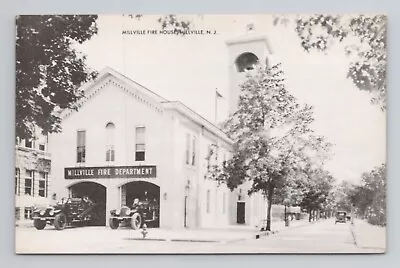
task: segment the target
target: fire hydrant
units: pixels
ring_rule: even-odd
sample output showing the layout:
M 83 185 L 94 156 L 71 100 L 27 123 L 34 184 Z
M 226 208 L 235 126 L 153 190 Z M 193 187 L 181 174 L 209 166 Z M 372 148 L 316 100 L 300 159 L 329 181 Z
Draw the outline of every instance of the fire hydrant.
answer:
M 142 228 L 141 234 L 142 232 L 143 239 L 146 238 L 148 231 L 147 230 L 147 226 L 145 223 Z

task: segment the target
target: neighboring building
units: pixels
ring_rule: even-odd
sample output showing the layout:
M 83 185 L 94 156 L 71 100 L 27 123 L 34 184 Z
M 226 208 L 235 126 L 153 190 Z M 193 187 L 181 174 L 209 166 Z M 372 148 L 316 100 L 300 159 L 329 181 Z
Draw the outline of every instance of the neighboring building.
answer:
M 23 140 L 17 139 L 15 165 L 15 217 L 16 221 L 28 220 L 30 219 L 33 207 L 49 206 L 51 195 L 50 156 L 48 152 L 48 148 L 47 137 L 43 136 L 37 130 L 35 137 L 31 140 Z

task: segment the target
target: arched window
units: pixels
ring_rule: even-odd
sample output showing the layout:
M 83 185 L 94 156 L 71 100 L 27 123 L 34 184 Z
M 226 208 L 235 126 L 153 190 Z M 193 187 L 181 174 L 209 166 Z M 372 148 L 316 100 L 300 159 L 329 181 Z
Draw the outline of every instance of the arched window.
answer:
M 112 122 L 108 122 L 106 126 L 106 160 L 107 162 L 111 162 L 115 161 L 115 149 L 114 140 L 115 130 L 115 126 Z
M 238 72 L 243 72 L 255 69 L 258 64 L 259 64 L 259 60 L 257 56 L 252 53 L 248 52 L 241 54 L 236 60 L 235 62 L 237 69 Z

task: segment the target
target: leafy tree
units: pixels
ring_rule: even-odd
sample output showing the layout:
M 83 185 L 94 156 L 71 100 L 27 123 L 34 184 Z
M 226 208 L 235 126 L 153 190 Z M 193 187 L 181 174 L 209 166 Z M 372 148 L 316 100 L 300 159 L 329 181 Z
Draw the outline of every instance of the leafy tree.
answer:
M 271 226 L 271 206 L 276 195 L 287 191 L 280 190 L 287 186 L 291 178 L 295 177 L 307 163 L 323 161 L 330 146 L 323 137 L 315 135 L 310 125 L 313 121 L 312 107 L 305 105 L 301 106 L 285 87 L 283 74 L 279 64 L 265 70 L 260 70 L 249 77 L 241 86 L 241 93 L 239 97 L 238 110 L 224 123 L 223 128 L 234 142 L 234 154 L 219 173 L 209 172 L 208 177 L 220 179 L 226 182 L 231 191 L 246 180 L 251 182 L 249 193 L 261 192 L 268 198 L 267 221 L 267 231 Z
M 331 217 L 336 208 L 334 186 L 333 187 L 329 193 L 324 204 L 325 212 L 325 217 Z
M 84 95 L 77 89 L 81 84 L 93 78 L 96 73 L 90 70 L 85 63 L 85 56 L 80 54 L 72 45 L 85 42 L 97 33 L 96 20 L 98 16 L 68 15 L 25 15 L 16 17 L 16 137 L 28 139 L 33 137 L 36 126 L 43 130 L 43 134 L 60 131 L 60 118 L 57 112 L 61 109 L 77 109 L 76 101 Z
M 309 213 L 309 222 L 312 218 L 312 212 L 317 211 L 323 210 L 325 211 L 328 204 L 329 198 L 333 187 L 334 179 L 329 173 L 321 168 L 314 168 L 308 165 L 304 172 L 306 175 L 306 179 L 303 190 L 304 195 L 300 205 L 304 208 L 306 208 Z
M 383 110 L 386 109 L 386 62 L 387 58 L 386 51 L 386 33 L 387 17 L 384 15 L 359 15 L 355 16 L 345 15 L 324 15 L 309 15 L 299 16 L 294 20 L 295 26 L 295 30 L 299 37 L 301 42 L 301 46 L 308 52 L 315 50 L 320 51 L 327 51 L 336 41 L 341 42 L 349 41 L 352 45 L 347 45 L 344 52 L 353 58 L 347 75 L 360 90 L 364 90 L 373 93 L 372 102 L 379 105 Z M 284 17 L 276 17 L 274 20 L 274 25 L 281 24 L 287 25 L 291 20 Z
M 363 173 L 361 184 L 356 186 L 354 191 L 350 193 L 349 197 L 356 208 L 358 214 L 365 218 L 371 223 L 377 225 L 386 225 L 386 165 L 382 164 L 381 166 L 374 169 L 368 173 Z
M 354 193 L 355 185 L 348 181 L 343 181 L 336 187 L 335 191 L 336 207 L 337 210 L 341 210 L 349 212 L 352 210 L 352 201 L 351 197 Z

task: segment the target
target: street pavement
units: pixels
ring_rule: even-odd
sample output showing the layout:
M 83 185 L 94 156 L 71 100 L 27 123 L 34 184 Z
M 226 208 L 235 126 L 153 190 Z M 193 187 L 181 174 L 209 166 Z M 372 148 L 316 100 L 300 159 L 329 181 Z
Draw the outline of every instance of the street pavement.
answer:
M 345 224 L 335 224 L 333 218 L 312 223 L 300 222 L 291 224 L 291 227 L 284 227 L 276 222 L 276 230 L 280 229 L 279 232 L 255 239 L 254 230 L 237 229 L 233 228 L 226 230 L 217 229 L 213 230 L 183 231 L 155 229 L 150 229 L 146 240 L 140 240 L 141 232 L 123 228 L 115 230 L 105 227 L 91 227 L 69 228 L 59 232 L 50 226 L 40 231 L 33 228 L 16 227 L 16 253 L 22 253 L 33 254 L 37 253 L 74 254 L 82 253 L 103 254 L 111 254 L 115 253 L 124 254 L 136 254 L 156 253 L 160 254 L 171 253 L 195 254 L 208 253 L 304 253 L 381 253 L 383 249 L 367 248 L 360 248 L 355 244 L 349 223 Z M 194 234 L 198 232 L 197 239 L 186 239 L 182 240 L 180 237 L 190 238 L 189 234 Z M 229 235 L 231 239 L 220 239 Z
M 352 253 L 384 253 L 383 248 L 376 248 L 372 247 L 368 248 L 361 248 L 356 245 L 353 235 L 350 229 L 350 223 L 343 224 L 343 223 L 334 224 L 334 219 L 329 219 L 325 220 L 321 220 L 313 224 L 294 229 L 289 229 L 279 232 L 278 235 L 271 236 L 267 238 L 258 240 L 249 240 L 242 243 L 241 244 L 240 248 L 242 252 L 263 253 L 289 253 L 296 254 L 301 253 L 314 254 L 324 254 L 339 253 L 343 254 Z

